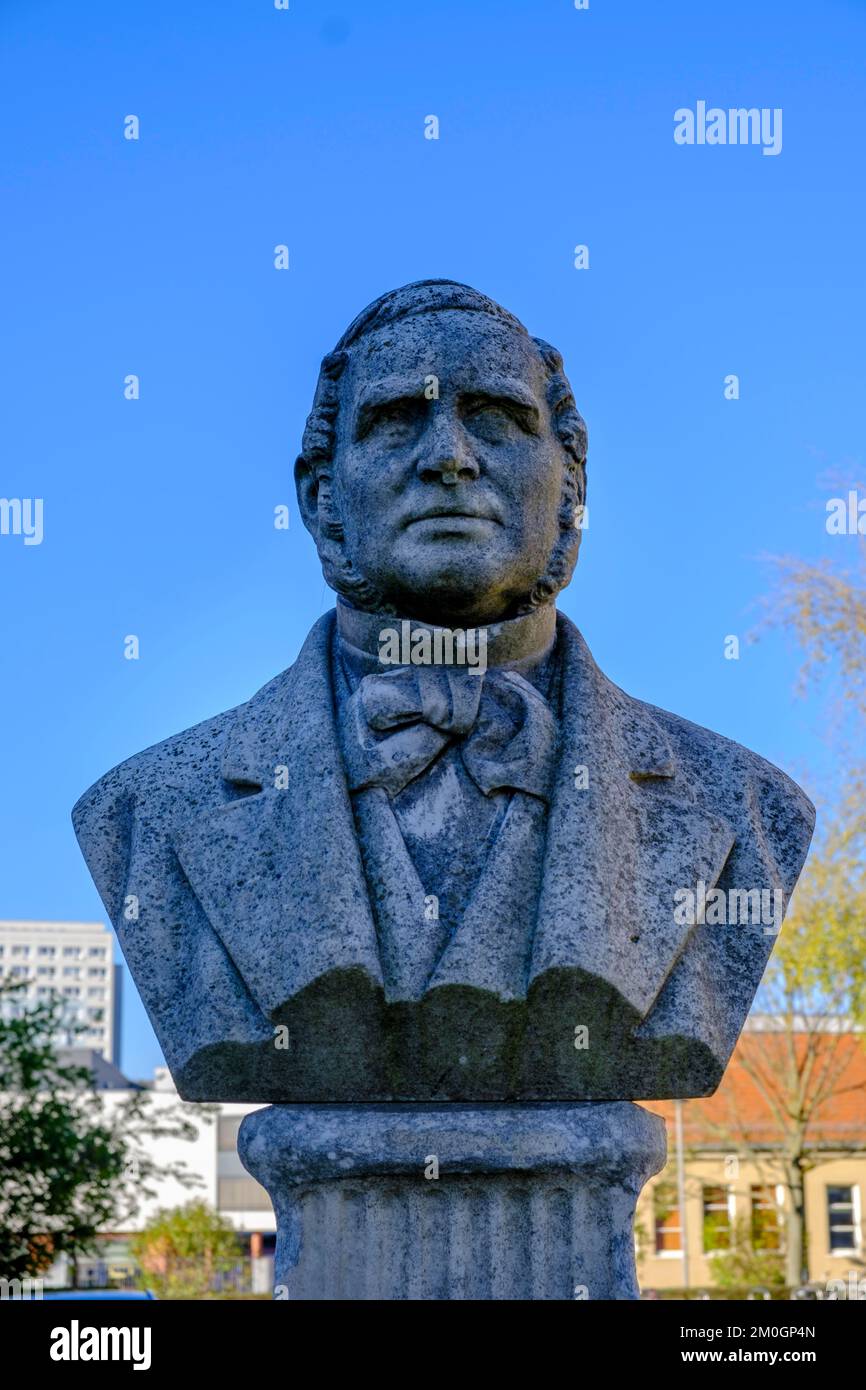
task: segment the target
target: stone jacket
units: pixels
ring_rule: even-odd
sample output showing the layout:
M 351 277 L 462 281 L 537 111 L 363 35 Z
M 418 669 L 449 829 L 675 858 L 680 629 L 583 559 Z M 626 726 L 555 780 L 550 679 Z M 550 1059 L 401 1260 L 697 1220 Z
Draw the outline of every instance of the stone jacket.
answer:
M 765 922 L 724 925 L 691 924 L 677 908 L 687 890 L 793 891 L 809 846 L 815 811 L 803 792 L 776 767 L 727 739 L 629 697 L 602 675 L 574 624 L 559 615 L 559 768 L 546 821 L 543 864 L 527 867 L 504 852 L 484 901 L 471 903 L 419 999 L 386 999 L 376 931 L 335 726 L 331 665 L 334 612 L 314 625 L 295 663 L 246 703 L 138 754 L 100 779 L 73 808 L 74 828 L 182 1097 L 189 1099 L 268 1101 L 630 1099 L 707 1095 L 717 1087 L 775 941 L 775 928 Z M 536 921 L 515 934 L 508 877 L 532 872 L 539 883 Z

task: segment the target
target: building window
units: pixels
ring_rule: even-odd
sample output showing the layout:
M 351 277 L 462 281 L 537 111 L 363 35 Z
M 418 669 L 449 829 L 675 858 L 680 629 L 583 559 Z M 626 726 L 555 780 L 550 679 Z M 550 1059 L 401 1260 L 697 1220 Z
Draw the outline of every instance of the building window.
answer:
M 51 946 L 38 946 L 38 955 L 41 957 L 54 957 L 56 953 L 55 947 Z
M 104 978 L 106 974 L 105 968 L 97 968 L 91 967 L 88 972 L 91 978 Z
M 78 958 L 79 954 L 79 947 L 75 946 L 68 946 L 63 948 L 63 954 L 65 958 Z
M 781 1212 L 776 1190 L 773 1186 L 751 1185 L 751 1242 L 753 1250 L 780 1252 L 782 1248 L 782 1233 Z
M 29 947 L 25 945 L 13 945 L 11 949 L 11 954 L 15 957 L 25 957 L 29 956 Z
M 89 947 L 89 956 L 97 958 L 104 959 L 104 948 L 100 947 Z
M 64 976 L 67 977 L 77 978 L 80 974 L 80 968 L 76 966 L 65 966 L 63 972 Z
M 733 1213 L 733 1191 L 725 1186 L 704 1186 L 702 1190 L 703 1206 L 703 1249 L 706 1254 L 730 1249 L 732 1241 Z
M 829 1248 L 831 1254 L 857 1254 L 860 1246 L 859 1193 L 857 1188 L 850 1186 L 828 1186 L 826 1190 L 829 1234 Z
M 682 1256 L 682 1227 L 676 1187 L 671 1183 L 659 1183 L 655 1188 L 653 1194 L 655 1241 L 655 1251 L 657 1256 Z
M 252 1178 L 218 1178 L 218 1199 L 217 1204 L 220 1211 L 271 1211 L 272 1205 L 265 1189 Z
M 236 1152 L 239 1131 L 243 1116 L 219 1116 L 218 1121 L 218 1152 Z

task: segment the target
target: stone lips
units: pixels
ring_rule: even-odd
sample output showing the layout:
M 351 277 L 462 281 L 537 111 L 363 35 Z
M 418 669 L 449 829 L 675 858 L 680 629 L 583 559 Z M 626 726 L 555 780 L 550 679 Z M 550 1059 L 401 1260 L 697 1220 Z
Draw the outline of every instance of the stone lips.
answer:
M 799 788 L 777 769 L 734 743 L 625 695 L 599 672 L 574 625 L 560 615 L 557 634 L 563 662 L 560 771 L 549 815 L 538 915 L 521 953 L 499 954 L 502 916 L 453 951 L 451 970 L 417 999 L 387 999 L 351 809 L 333 726 L 330 673 L 333 614 L 316 624 L 295 665 L 243 705 L 141 753 L 104 776 L 73 809 L 76 833 L 183 1098 L 265 1102 L 606 1100 L 708 1095 L 717 1086 L 766 964 L 774 939 L 751 927 L 678 927 L 673 920 L 674 892 L 700 880 L 723 887 L 793 890 L 808 849 L 815 812 Z M 589 767 L 589 788 L 576 792 L 572 772 L 578 764 Z M 289 766 L 288 787 L 274 788 L 275 767 Z M 575 1028 L 588 1028 L 589 1047 L 575 1048 Z

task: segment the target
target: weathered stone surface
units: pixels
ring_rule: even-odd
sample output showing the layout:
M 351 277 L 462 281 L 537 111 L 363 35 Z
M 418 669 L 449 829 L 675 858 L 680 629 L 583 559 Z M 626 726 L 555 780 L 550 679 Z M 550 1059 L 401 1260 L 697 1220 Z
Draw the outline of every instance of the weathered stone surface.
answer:
M 632 1225 L 636 1198 L 648 1177 L 661 1170 L 666 1156 L 662 1119 L 626 1102 L 605 1105 L 320 1107 L 276 1106 L 252 1113 L 242 1123 L 238 1148 L 245 1166 L 271 1193 L 278 1221 L 275 1279 L 277 1299 L 300 1300 L 566 1300 L 630 1299 L 637 1296 Z
M 586 437 L 557 353 L 482 295 L 448 282 L 429 282 L 394 292 L 363 312 L 324 363 L 297 470 L 299 503 L 339 602 L 311 631 L 296 663 L 243 705 L 145 751 L 107 774 L 81 798 L 73 813 L 79 840 L 182 1095 L 190 1099 L 292 1102 L 610 1100 L 709 1094 L 720 1079 L 772 948 L 778 923 L 692 924 L 677 910 L 680 894 L 717 889 L 725 905 L 791 894 L 808 848 L 814 809 L 782 772 L 730 741 L 626 695 L 600 672 L 575 626 L 552 608 L 578 557 Z M 422 638 L 431 625 L 484 632 L 487 670 L 396 668 L 381 661 L 376 636 L 405 618 Z

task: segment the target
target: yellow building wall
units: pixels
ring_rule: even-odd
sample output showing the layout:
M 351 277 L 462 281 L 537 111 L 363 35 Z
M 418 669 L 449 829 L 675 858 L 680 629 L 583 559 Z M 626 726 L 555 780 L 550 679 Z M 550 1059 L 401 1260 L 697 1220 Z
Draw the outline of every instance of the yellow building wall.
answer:
M 831 1279 L 848 1279 L 850 1271 L 855 1270 L 857 1279 L 866 1281 L 866 1255 L 863 1250 L 866 1209 L 866 1152 L 863 1156 L 836 1158 L 830 1156 L 807 1174 L 805 1189 L 808 1270 L 810 1282 L 822 1284 Z M 713 1277 L 703 1243 L 703 1186 L 724 1187 L 730 1191 L 732 1223 L 743 1222 L 748 1230 L 751 1217 L 751 1186 L 774 1186 L 781 1181 L 778 1165 L 770 1158 L 756 1166 L 732 1156 L 721 1155 L 689 1159 L 686 1164 L 686 1233 L 689 1258 L 689 1288 L 713 1288 Z M 657 1254 L 655 1242 L 654 1192 L 660 1182 L 676 1185 L 676 1167 L 671 1163 L 646 1185 L 637 1203 L 636 1234 L 639 1280 L 642 1288 L 670 1289 L 684 1287 L 682 1254 Z M 830 1252 L 826 1189 L 830 1186 L 850 1186 L 855 1190 L 856 1252 L 836 1255 Z M 782 1211 L 788 1207 L 788 1193 L 782 1190 Z

